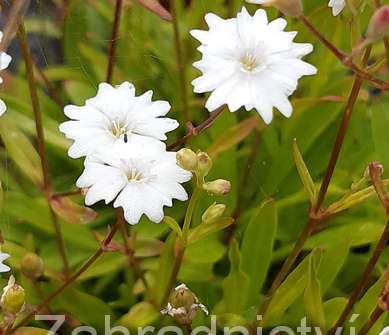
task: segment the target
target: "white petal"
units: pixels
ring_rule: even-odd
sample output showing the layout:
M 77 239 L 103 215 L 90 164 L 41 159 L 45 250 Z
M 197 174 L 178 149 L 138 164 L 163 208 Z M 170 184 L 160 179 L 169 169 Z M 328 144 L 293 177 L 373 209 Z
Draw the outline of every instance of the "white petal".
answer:
M 5 113 L 7 109 L 6 105 L 3 100 L 0 99 L 0 116 L 1 116 Z

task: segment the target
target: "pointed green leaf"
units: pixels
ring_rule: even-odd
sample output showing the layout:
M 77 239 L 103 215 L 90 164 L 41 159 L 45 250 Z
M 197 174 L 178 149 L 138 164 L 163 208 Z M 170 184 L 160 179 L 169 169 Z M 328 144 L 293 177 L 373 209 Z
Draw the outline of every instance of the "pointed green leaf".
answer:
M 242 270 L 250 277 L 250 296 L 248 300 L 248 304 L 252 304 L 258 299 L 270 265 L 272 257 L 274 241 L 277 229 L 277 211 L 275 203 L 273 200 L 268 200 L 262 204 L 254 212 L 243 236 L 241 252 L 242 256 Z
M 163 220 L 163 224 L 164 223 L 171 228 L 180 238 L 182 235 L 181 227 L 178 224 L 176 220 L 171 217 L 167 216 L 165 216 Z
M 310 200 L 312 206 L 316 204 L 317 198 L 317 192 L 312 178 L 301 154 L 297 144 L 297 140 L 295 139 L 294 138 L 293 145 L 293 155 L 294 161 L 305 190 Z
M 263 322 L 265 326 L 267 326 L 272 323 L 280 321 L 280 318 L 283 314 L 303 293 L 307 285 L 309 277 L 309 273 L 311 258 L 321 256 L 321 249 L 314 249 L 296 268 L 293 272 L 291 272 L 274 294 L 268 308 L 267 313 L 264 317 Z
M 222 285 L 224 294 L 225 311 L 229 313 L 234 313 L 239 314 L 244 310 L 247 299 L 248 292 L 250 279 L 241 269 L 241 257 L 238 245 L 234 239 L 230 247 L 229 253 L 230 267 L 230 271 L 229 275 L 225 278 Z
M 203 223 L 191 230 L 190 235 L 189 233 L 188 243 L 191 244 L 211 234 L 226 228 L 227 227 L 231 225 L 234 221 L 232 218 L 221 218 L 214 222 L 208 223 Z
M 314 257 L 309 257 L 309 267 L 307 287 L 305 288 L 304 297 L 305 308 L 306 310 L 309 322 L 311 325 L 319 327 L 324 330 L 325 326 L 325 320 L 322 301 L 321 295 L 321 291 L 320 282 L 318 278 L 317 269 L 317 265 Z

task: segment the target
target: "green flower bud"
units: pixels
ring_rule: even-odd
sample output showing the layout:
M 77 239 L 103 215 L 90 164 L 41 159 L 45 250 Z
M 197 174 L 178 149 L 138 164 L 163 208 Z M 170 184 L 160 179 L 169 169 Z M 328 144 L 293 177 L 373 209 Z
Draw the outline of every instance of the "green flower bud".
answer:
M 21 261 L 21 270 L 24 275 L 28 278 L 32 280 L 35 280 L 42 276 L 44 269 L 43 261 L 37 254 L 33 253 L 28 253 L 23 256 L 23 257 Z
M 197 169 L 199 176 L 203 177 L 207 176 L 213 165 L 211 157 L 206 153 L 204 152 L 200 152 L 197 154 L 198 164 L 198 169 Z
M 211 223 L 218 219 L 218 218 L 222 216 L 226 208 L 227 207 L 223 204 L 218 204 L 214 203 L 206 210 L 202 216 L 202 222 L 207 223 Z
M 213 181 L 209 182 L 203 184 L 203 189 L 209 193 L 209 194 L 217 196 L 225 195 L 229 193 L 231 189 L 231 184 L 228 180 L 218 179 Z
M 25 292 L 23 288 L 15 282 L 15 277 L 11 276 L 8 282 L 7 286 L 4 287 L 2 296 L 0 302 L 2 308 L 5 313 L 12 314 L 16 315 L 22 311 L 24 307 L 25 303 Z
M 204 305 L 200 303 L 196 295 L 187 288 L 185 284 L 180 284 L 182 285 L 177 286 L 171 294 L 166 308 L 161 311 L 162 314 L 168 315 L 175 319 L 179 323 L 185 325 L 190 325 L 195 317 L 198 311 L 201 310 L 208 315 L 208 310 Z
M 385 37 L 389 36 L 389 5 L 385 5 L 377 10 L 372 17 L 369 24 L 368 30 L 366 36 L 369 41 L 372 42 L 379 40 Z
M 195 171 L 197 168 L 198 161 L 197 159 L 197 155 L 191 150 L 186 148 L 182 148 L 184 149 L 179 150 L 176 155 L 177 164 L 184 169 L 188 171 Z

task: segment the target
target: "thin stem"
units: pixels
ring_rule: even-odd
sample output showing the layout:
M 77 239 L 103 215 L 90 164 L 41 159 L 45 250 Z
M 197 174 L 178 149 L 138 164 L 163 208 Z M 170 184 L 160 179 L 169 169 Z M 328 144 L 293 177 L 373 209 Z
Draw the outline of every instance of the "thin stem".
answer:
M 306 16 L 300 16 L 299 18 L 302 23 L 319 39 L 321 43 L 333 53 L 342 63 L 353 71 L 357 75 L 362 79 L 369 82 L 376 87 L 384 91 L 389 91 L 389 82 L 385 81 L 379 79 L 374 77 L 367 72 L 361 69 L 356 65 L 352 62 L 351 57 L 339 49 L 323 36 L 309 20 Z
M 389 240 L 389 211 L 388 194 L 385 189 L 381 178 L 382 166 L 377 163 L 371 163 L 369 166 L 371 180 L 382 204 L 386 211 L 387 221 L 385 228 L 362 275 L 351 295 L 341 315 L 333 328 L 328 335 L 334 335 L 339 328 L 343 326 L 350 314 L 354 306 L 368 285 L 370 277 L 379 259 L 385 248 L 386 244 Z
M 194 211 L 200 192 L 200 187 L 196 186 L 193 191 L 191 198 L 188 205 L 184 221 L 182 232 L 183 239 L 185 244 L 186 245 L 189 233 L 191 223 Z
M 187 141 L 191 139 L 193 137 L 197 136 L 204 131 L 213 125 L 213 124 L 222 113 L 226 107 L 222 106 L 216 110 L 211 113 L 209 118 L 202 122 L 199 126 L 195 127 L 191 126 L 189 129 L 188 133 L 186 135 L 175 142 L 167 146 L 167 150 L 174 150 L 178 149 L 187 143 Z
M 185 66 L 185 57 L 181 39 L 180 37 L 180 33 L 177 14 L 177 0 L 170 0 L 171 13 L 173 18 L 174 42 L 175 48 L 178 68 L 180 85 L 181 87 L 181 94 L 184 116 L 186 122 L 190 121 L 189 108 L 188 94 L 187 85 L 187 78 Z
M 195 207 L 200 193 L 200 189 L 197 184 L 196 184 L 187 208 L 185 217 L 182 231 L 183 231 L 182 237 L 178 239 L 177 244 L 176 254 L 174 258 L 174 262 L 171 274 L 162 299 L 160 307 L 163 307 L 166 303 L 169 297 L 170 293 L 174 286 L 176 282 L 179 271 L 181 267 L 187 244 L 188 235 Z
M 31 311 L 16 325 L 11 329 L 10 333 L 14 332 L 18 328 L 26 325 L 33 317 L 33 316 L 41 311 L 53 300 L 65 290 L 69 286 L 77 280 L 84 272 L 90 268 L 94 263 L 105 251 L 108 245 L 109 245 L 121 223 L 121 217 L 119 216 L 116 224 L 111 228 L 100 247 L 97 250 L 94 255 L 93 255 L 73 274 L 58 288 L 54 291 L 48 296 L 36 307 Z
M 342 119 L 340 127 L 338 131 L 334 146 L 332 151 L 331 156 L 329 163 L 327 167 L 326 173 L 320 188 L 316 209 L 320 208 L 324 200 L 326 194 L 335 169 L 345 137 L 348 128 L 352 113 L 360 91 L 363 81 L 358 75 L 354 81 L 354 82 Z M 370 56 L 371 51 L 371 47 L 368 47 L 365 52 L 363 59 L 363 65 L 366 65 Z
M 317 225 L 322 219 L 320 214 L 322 205 L 328 190 L 328 187 L 333 175 L 334 171 L 344 140 L 345 136 L 353 110 L 355 104 L 357 100 L 363 80 L 358 76 L 356 76 L 343 116 L 337 135 L 335 143 L 332 151 L 331 156 L 319 193 L 318 200 L 315 207 L 310 209 L 310 215 L 307 223 L 297 240 L 292 251 L 282 266 L 271 286 L 266 297 L 259 310 L 260 314 L 264 316 L 269 306 L 273 296 L 276 291 L 288 274 L 299 255 L 306 241 L 316 229 Z M 363 60 L 363 65 L 366 66 L 372 48 L 366 50 Z
M 130 237 L 128 233 L 128 228 L 126 223 L 123 219 L 121 222 L 120 229 L 124 245 L 125 251 L 126 257 L 127 255 L 129 265 L 131 266 L 134 271 L 135 275 L 141 280 L 146 290 L 147 290 L 149 286 L 147 282 L 143 272 L 136 257 L 135 256 L 134 245 L 135 239 L 132 240 L 134 241 L 130 241 Z
M 57 215 L 53 211 L 50 203 L 52 192 L 52 185 L 49 171 L 48 162 L 45 145 L 45 140 L 40 107 L 37 91 L 37 87 L 34 76 L 34 65 L 28 44 L 24 24 L 20 22 L 18 34 L 18 38 L 21 50 L 25 63 L 26 70 L 29 87 L 30 95 L 35 122 L 37 138 L 38 153 L 40 157 L 43 177 L 43 184 L 42 191 L 46 199 L 49 206 L 53 224 L 56 234 L 57 244 L 63 263 L 63 269 L 66 276 L 69 272 L 69 266 L 67 258 L 65 245 Z
M 65 107 L 64 106 L 64 104 L 62 100 L 59 95 L 58 95 L 55 87 L 54 86 L 47 77 L 43 70 L 39 67 L 35 61 L 34 62 L 34 66 L 38 72 L 38 73 L 45 84 L 48 94 L 55 103 L 61 108 Z
M 119 29 L 120 25 L 120 21 L 122 9 L 122 4 L 123 0 L 116 0 L 114 19 L 113 24 L 111 37 L 110 44 L 108 59 L 107 78 L 107 80 L 106 78 L 107 83 L 112 83 L 113 72 L 114 68 L 116 51 L 118 36 Z
M 364 324 L 360 330 L 357 335 L 364 335 L 368 334 L 371 329 L 381 316 L 382 315 L 384 311 L 378 306 L 377 305 L 373 312 L 370 316 L 368 321 Z

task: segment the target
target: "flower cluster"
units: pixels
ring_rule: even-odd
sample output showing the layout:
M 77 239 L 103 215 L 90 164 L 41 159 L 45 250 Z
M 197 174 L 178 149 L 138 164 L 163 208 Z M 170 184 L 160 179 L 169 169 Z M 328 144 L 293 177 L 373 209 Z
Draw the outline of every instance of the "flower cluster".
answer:
M 137 224 L 144 213 L 152 221 L 158 223 L 164 218 L 163 206 L 172 206 L 172 199 L 187 200 L 187 194 L 181 184 L 191 179 L 191 174 L 177 165 L 175 153 L 166 151 L 165 143 L 166 133 L 178 127 L 177 121 L 164 117 L 170 110 L 169 102 L 161 101 L 152 101 L 152 91 L 136 97 L 134 85 L 127 82 L 115 87 L 105 83 L 100 84 L 96 97 L 87 100 L 84 106 L 80 107 L 71 105 L 65 107 L 64 114 L 72 120 L 61 123 L 60 129 L 66 136 L 75 141 L 69 150 L 69 156 L 73 158 L 86 157 L 84 165 L 85 169 L 75 184 L 80 188 L 86 189 L 85 203 L 90 206 L 103 199 L 106 204 L 113 202 L 114 208 L 123 207 L 125 220 L 131 224 Z
M 7 68 L 9 65 L 12 59 L 11 56 L 4 52 L 0 52 L 0 71 L 1 71 Z M 4 114 L 7 108 L 3 100 L 0 99 L 0 116 Z M 0 43 L 3 37 L 3 36 L 2 32 L 0 32 Z M 0 76 L 0 85 L 3 81 L 3 80 Z
M 131 224 L 137 224 L 144 213 L 152 222 L 159 222 L 164 218 L 163 206 L 172 206 L 172 199 L 187 200 L 187 194 L 181 184 L 189 180 L 193 174 L 200 171 L 201 188 L 213 195 L 227 194 L 231 185 L 225 180 L 204 181 L 210 160 L 205 153 L 182 152 L 177 155 L 178 166 L 175 153 L 167 152 L 164 141 L 167 133 L 179 127 L 177 121 L 165 117 L 171 108 L 167 101 L 152 101 L 152 91 L 139 96 L 135 96 L 135 87 L 127 82 L 116 87 L 106 83 L 100 84 L 97 95 L 86 101 L 84 106 L 67 105 L 63 111 L 70 120 L 60 124 L 60 131 L 74 141 L 68 153 L 71 158 L 85 157 L 85 169 L 75 185 L 85 190 L 85 205 L 92 205 L 101 200 L 123 208 L 125 219 Z M 190 33 L 203 44 L 198 48 L 204 57 L 193 65 L 204 74 L 193 81 L 195 93 L 211 92 L 205 107 L 211 112 L 226 104 L 232 113 L 244 106 L 246 110 L 256 109 L 267 124 L 273 119 L 273 107 L 277 108 L 284 116 L 291 117 L 293 107 L 287 98 L 296 90 L 298 81 L 302 76 L 316 74 L 316 68 L 300 59 L 312 51 L 312 45 L 293 42 L 297 32 L 285 32 L 286 20 L 280 18 L 268 23 L 266 11 L 259 9 L 252 17 L 244 7 L 236 18 L 224 20 L 213 14 L 207 14 L 205 18 L 210 31 L 194 30 Z M 284 0 L 279 5 L 289 8 Z

